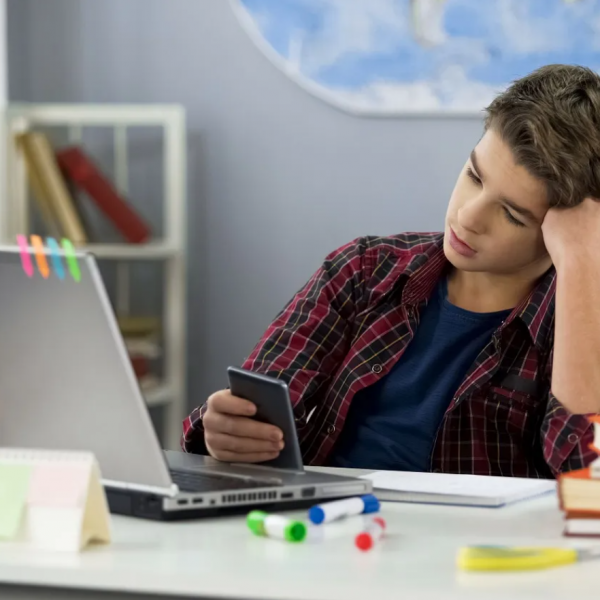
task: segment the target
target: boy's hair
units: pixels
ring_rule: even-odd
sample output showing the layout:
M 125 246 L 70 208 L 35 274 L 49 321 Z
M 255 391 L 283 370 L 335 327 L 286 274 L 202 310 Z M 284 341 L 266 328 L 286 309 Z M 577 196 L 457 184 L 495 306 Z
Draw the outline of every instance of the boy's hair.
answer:
M 566 65 L 547 65 L 516 81 L 495 99 L 486 109 L 485 130 L 491 129 L 498 133 L 511 149 L 518 164 L 526 168 L 531 175 L 545 182 L 551 207 L 574 207 L 589 196 L 600 200 L 600 76 L 588 68 Z

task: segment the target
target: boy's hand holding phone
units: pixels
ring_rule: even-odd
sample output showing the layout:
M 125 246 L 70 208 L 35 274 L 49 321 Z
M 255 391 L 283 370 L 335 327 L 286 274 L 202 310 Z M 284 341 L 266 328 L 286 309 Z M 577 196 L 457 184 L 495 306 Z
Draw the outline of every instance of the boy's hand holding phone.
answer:
M 252 402 L 235 396 L 228 390 L 222 390 L 210 396 L 207 402 L 208 406 L 202 421 L 205 433 L 205 441 L 209 454 L 220 461 L 257 463 L 272 460 L 278 457 L 284 446 L 282 431 L 275 426 L 252 419 L 257 409 Z

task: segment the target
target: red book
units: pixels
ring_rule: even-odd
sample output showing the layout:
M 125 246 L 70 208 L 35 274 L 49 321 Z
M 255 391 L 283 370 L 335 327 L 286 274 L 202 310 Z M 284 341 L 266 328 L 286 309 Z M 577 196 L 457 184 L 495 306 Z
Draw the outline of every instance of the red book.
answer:
M 141 243 L 147 241 L 150 235 L 150 229 L 140 217 L 117 191 L 111 183 L 101 172 L 87 155 L 79 147 L 72 147 L 57 152 L 57 161 L 66 176 L 89 195 L 101 210 L 112 222 L 128 241 L 132 243 Z
M 587 512 L 583 511 L 581 512 L 566 512 L 565 517 L 564 535 L 568 536 L 587 537 L 600 537 L 600 512 L 596 511 L 591 511 Z

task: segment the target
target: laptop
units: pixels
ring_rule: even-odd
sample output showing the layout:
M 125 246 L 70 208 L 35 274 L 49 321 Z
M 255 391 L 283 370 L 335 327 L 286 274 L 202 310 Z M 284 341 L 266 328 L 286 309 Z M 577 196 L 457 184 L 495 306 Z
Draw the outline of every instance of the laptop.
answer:
M 6 447 L 92 451 L 98 460 L 111 511 L 118 514 L 161 520 L 193 518 L 263 506 L 268 509 L 293 508 L 327 498 L 337 498 L 369 493 L 373 486 L 368 480 L 307 471 L 302 468 L 284 469 L 261 465 L 241 465 L 221 463 L 209 457 L 162 450 L 130 361 L 94 257 L 88 253 L 46 248 L 38 258 L 27 244 L 18 248 L 0 247 L 0 445 Z

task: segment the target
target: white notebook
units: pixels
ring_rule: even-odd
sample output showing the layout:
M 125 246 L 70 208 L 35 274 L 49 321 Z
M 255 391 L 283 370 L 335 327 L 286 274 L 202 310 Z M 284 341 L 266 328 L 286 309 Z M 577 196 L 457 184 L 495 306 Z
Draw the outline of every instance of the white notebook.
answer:
M 375 493 L 380 500 L 402 502 L 448 504 L 489 507 L 494 508 L 556 491 L 556 481 L 524 478 L 498 477 L 428 473 L 378 471 L 362 477 L 372 481 Z

